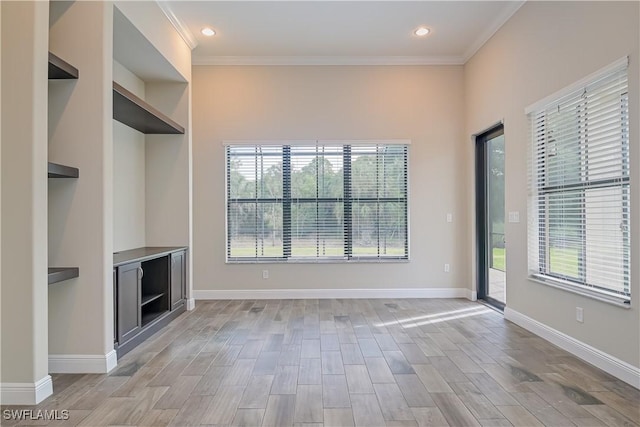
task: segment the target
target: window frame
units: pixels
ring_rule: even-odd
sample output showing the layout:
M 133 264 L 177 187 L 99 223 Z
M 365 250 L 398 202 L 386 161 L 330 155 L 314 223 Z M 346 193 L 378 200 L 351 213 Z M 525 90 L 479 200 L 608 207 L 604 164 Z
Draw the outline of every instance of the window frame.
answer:
M 631 281 L 630 276 L 631 256 L 623 255 L 622 275 L 627 292 L 621 292 L 589 283 L 587 279 L 586 254 L 587 250 L 585 201 L 588 189 L 620 189 L 620 203 L 623 220 L 621 224 L 623 247 L 625 251 L 630 251 L 630 206 L 631 186 L 629 156 L 629 114 L 628 57 L 620 60 L 525 109 L 525 113 L 529 116 L 531 134 L 529 168 L 530 177 L 529 192 L 529 207 L 537 216 L 537 231 L 534 238 L 532 231 L 528 232 L 528 239 L 536 238 L 538 249 L 536 269 L 531 266 L 531 254 L 529 254 L 529 280 L 547 285 L 624 307 L 629 309 L 631 302 Z M 541 141 L 534 125 L 543 117 L 545 133 L 549 133 L 547 126 L 549 106 L 561 106 L 566 97 L 574 94 L 582 88 L 586 92 L 586 87 L 593 83 L 623 70 L 627 73 L 627 90 L 620 93 L 620 134 L 621 154 L 620 173 L 612 178 L 589 178 L 589 127 L 585 125 L 583 133 L 578 131 L 576 158 L 580 168 L 580 182 L 575 184 L 547 185 L 551 173 L 548 169 L 550 154 L 549 146 L 551 136 L 545 136 Z M 579 236 L 580 251 L 578 255 L 578 278 L 551 271 L 551 253 L 552 249 L 549 218 L 552 214 L 550 196 L 571 194 L 578 191 L 579 204 L 582 208 Z M 589 122 L 588 104 L 586 100 L 577 103 L 571 117 L 577 124 Z M 544 160 L 537 157 L 541 149 L 545 151 Z
M 274 263 L 403 263 L 410 261 L 409 202 L 410 195 L 409 182 L 409 164 L 410 140 L 381 140 L 363 141 L 223 141 L 224 150 L 225 176 L 225 262 L 229 264 Z M 252 257 L 231 257 L 231 234 L 229 230 L 230 206 L 234 203 L 256 203 L 259 199 L 259 203 L 282 203 L 282 231 L 283 253 L 281 257 L 256 256 Z M 328 256 L 304 257 L 292 255 L 292 222 L 291 213 L 293 204 L 302 202 L 329 203 L 343 203 L 344 256 Z M 258 198 L 232 198 L 229 180 L 230 153 L 228 148 L 237 146 L 256 147 L 282 147 L 282 196 L 270 199 Z M 388 203 L 404 203 L 404 255 L 397 256 L 381 255 L 353 255 L 353 227 L 352 204 L 361 201 L 378 205 Z M 352 193 L 352 176 L 351 165 L 352 147 L 373 147 L 379 157 L 378 146 L 403 146 L 404 178 L 404 197 L 353 198 Z M 322 146 L 342 147 L 343 169 L 343 197 L 292 197 L 292 178 L 291 149 L 306 146 L 324 147 Z M 380 244 L 380 236 L 378 236 L 378 247 Z

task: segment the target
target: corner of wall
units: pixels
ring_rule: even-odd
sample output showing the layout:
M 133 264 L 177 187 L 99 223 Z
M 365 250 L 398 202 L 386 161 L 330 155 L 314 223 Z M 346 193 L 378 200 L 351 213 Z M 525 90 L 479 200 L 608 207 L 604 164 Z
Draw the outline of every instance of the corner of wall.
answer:
M 541 337 L 563 349 L 583 360 L 584 360 L 632 386 L 640 389 L 640 367 L 633 366 L 607 353 L 548 326 L 515 310 L 506 307 L 504 314 L 506 319 L 527 330 Z
M 0 403 L 3 405 L 35 405 L 41 402 L 45 399 L 53 394 L 53 385 L 51 376 L 47 375 L 45 377 L 34 383 L 0 383 Z

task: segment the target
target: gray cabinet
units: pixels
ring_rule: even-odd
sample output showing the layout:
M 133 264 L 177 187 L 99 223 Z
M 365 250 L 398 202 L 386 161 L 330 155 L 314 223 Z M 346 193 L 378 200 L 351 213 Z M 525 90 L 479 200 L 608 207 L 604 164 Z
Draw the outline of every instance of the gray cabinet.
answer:
M 136 262 L 118 267 L 117 275 L 117 338 L 118 342 L 123 343 L 129 340 L 133 337 L 138 334 L 142 326 L 141 321 L 140 301 L 141 291 L 141 282 L 142 278 L 140 262 Z
M 185 300 L 186 290 L 186 247 L 145 247 L 114 253 L 114 286 L 115 296 L 114 313 L 115 325 L 114 342 L 118 357 L 122 356 L 184 312 L 186 308 Z
M 185 257 L 186 253 L 184 250 L 180 252 L 171 253 L 171 309 L 174 310 L 184 305 L 186 296 L 186 261 Z

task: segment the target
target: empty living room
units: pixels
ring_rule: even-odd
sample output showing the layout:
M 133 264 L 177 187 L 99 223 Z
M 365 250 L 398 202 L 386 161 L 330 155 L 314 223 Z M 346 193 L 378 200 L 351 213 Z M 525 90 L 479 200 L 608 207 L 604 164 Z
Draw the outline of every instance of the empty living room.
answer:
M 0 426 L 517 426 L 640 426 L 640 1 L 406 1 L 330 0 L 250 1 L 130 0 L 116 1 L 1 0 L 0 13 Z

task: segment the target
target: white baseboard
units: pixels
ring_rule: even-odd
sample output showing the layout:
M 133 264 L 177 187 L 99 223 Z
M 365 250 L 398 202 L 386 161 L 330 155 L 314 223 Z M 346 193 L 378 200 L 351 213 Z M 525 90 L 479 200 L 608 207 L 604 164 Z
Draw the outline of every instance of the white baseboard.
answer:
M 477 292 L 473 290 L 467 290 L 467 299 L 469 299 L 471 301 L 477 301 Z
M 0 404 L 5 405 L 34 405 L 39 403 L 53 394 L 53 386 L 51 376 L 49 375 L 34 383 L 0 383 Z
M 191 298 L 187 299 L 186 309 L 189 311 L 193 310 L 195 307 L 195 300 L 194 298 Z
M 637 388 L 640 388 L 640 368 L 636 367 L 613 356 L 576 339 L 512 309 L 506 307 L 504 313 L 506 319 L 543 338 L 583 360 L 601 369 L 619 379 Z
M 106 361 L 106 373 L 110 372 L 117 367 L 117 363 L 118 359 L 117 357 L 117 353 L 114 349 L 105 355 Z
M 337 298 L 341 299 L 410 298 L 470 298 L 470 291 L 465 288 L 389 288 L 385 289 L 270 289 L 248 290 L 193 290 L 194 300 L 218 300 L 241 299 L 328 299 Z
M 115 350 L 112 350 L 105 355 L 79 355 L 75 354 L 67 355 L 49 355 L 49 372 L 54 373 L 107 373 L 114 369 L 117 365 L 117 355 Z

